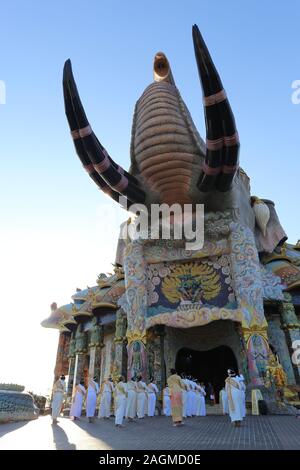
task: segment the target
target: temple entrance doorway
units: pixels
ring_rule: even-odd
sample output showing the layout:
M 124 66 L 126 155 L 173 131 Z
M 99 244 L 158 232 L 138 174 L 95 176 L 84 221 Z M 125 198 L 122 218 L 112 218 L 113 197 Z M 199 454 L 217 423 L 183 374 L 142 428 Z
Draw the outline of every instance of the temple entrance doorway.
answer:
M 230 368 L 237 370 L 238 366 L 235 356 L 231 348 L 224 345 L 222 345 L 206 351 L 199 351 L 184 347 L 179 350 L 176 356 L 176 360 L 175 365 L 176 369 L 179 374 L 184 373 L 197 379 L 201 382 L 204 382 L 206 386 L 210 383 L 213 387 L 215 395 L 216 402 L 219 403 L 219 393 L 223 386 L 227 375 L 227 369 Z

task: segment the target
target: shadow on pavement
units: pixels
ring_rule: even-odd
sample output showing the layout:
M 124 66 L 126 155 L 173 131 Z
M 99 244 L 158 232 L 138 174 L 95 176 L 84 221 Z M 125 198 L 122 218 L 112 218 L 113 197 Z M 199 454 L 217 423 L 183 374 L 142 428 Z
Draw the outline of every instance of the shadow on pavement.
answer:
M 54 443 L 57 450 L 76 450 L 76 445 L 69 442 L 68 437 L 65 431 L 57 424 L 52 424 L 53 438 Z
M 0 423 L 0 438 L 7 434 L 16 430 L 24 426 L 33 420 L 25 420 L 27 421 L 23 421 L 4 423 Z M 3 425 L 3 429 L 2 427 L 1 425 Z M 5 424 L 5 429 L 4 427 Z

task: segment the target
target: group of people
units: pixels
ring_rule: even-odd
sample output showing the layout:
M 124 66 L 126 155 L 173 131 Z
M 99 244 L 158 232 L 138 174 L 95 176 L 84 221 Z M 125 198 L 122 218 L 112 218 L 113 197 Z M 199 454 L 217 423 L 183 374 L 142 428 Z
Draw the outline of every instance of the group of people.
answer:
M 86 389 L 83 379 L 75 386 L 70 411 L 70 416 L 74 421 L 81 417 L 84 400 L 86 404 L 86 415 L 90 423 L 94 421 L 98 395 L 100 395 L 98 418 L 109 419 L 111 415 L 112 398 L 114 402 L 115 427 L 123 427 L 124 417 L 130 422 L 136 419 L 143 419 L 146 415 L 152 418 L 155 414 L 158 388 L 153 379 L 147 384 L 142 380 L 142 375 L 130 379 L 126 382 L 124 377 L 120 376 L 115 384 L 110 376 L 104 380 L 100 389 L 96 377 L 90 378 Z M 205 402 L 206 392 L 204 383 L 183 374 L 178 375 L 175 369 L 170 369 L 171 374 L 163 391 L 163 406 L 162 411 L 165 416 L 172 416 L 173 426 L 179 426 L 183 424 L 183 418 L 206 415 L 206 406 Z M 246 415 L 245 396 L 245 386 L 244 377 L 235 373 L 232 369 L 229 369 L 224 388 L 220 391 L 220 401 L 222 405 L 224 414 L 228 414 L 235 426 L 239 426 Z M 65 393 L 65 377 L 61 376 L 59 380 L 54 384 L 52 406 L 52 415 L 53 423 L 56 423 L 61 410 Z M 213 391 L 210 391 L 209 400 L 214 399 Z
M 182 426 L 184 417 L 195 415 L 195 404 L 197 401 L 197 390 L 203 405 L 202 406 L 203 414 L 199 415 L 205 415 L 205 389 L 203 385 L 185 378 L 178 375 L 175 369 L 170 369 L 171 374 L 167 381 L 170 394 L 171 415 L 173 422 L 173 426 Z M 237 428 L 240 426 L 242 421 L 246 415 L 246 407 L 245 394 L 246 388 L 244 378 L 242 374 L 238 375 L 231 369 L 227 369 L 228 376 L 225 381 L 225 386 L 220 393 L 220 398 L 222 405 L 224 414 L 229 414 L 231 420 Z M 215 395 L 210 395 L 210 401 Z M 196 384 L 197 389 L 194 388 Z
M 72 399 L 72 404 L 70 410 L 70 417 L 74 420 L 80 419 L 82 413 L 82 409 L 85 399 L 86 407 L 86 415 L 89 421 L 93 423 L 95 415 L 98 395 L 100 394 L 100 401 L 98 414 L 98 418 L 109 419 L 111 414 L 112 397 L 114 401 L 115 426 L 119 427 L 123 427 L 123 419 L 127 417 L 130 422 L 136 418 L 141 419 L 146 415 L 150 417 L 154 416 L 158 391 L 158 389 L 152 378 L 147 385 L 142 379 L 142 376 L 137 376 L 126 382 L 123 376 L 119 376 L 118 382 L 114 384 L 111 377 L 106 378 L 103 382 L 100 389 L 95 377 L 89 379 L 87 390 L 84 384 L 84 380 L 81 380 L 75 387 Z M 54 384 L 52 406 L 52 415 L 53 423 L 57 423 L 57 419 L 61 411 L 65 392 L 65 377 L 61 376 L 59 380 Z

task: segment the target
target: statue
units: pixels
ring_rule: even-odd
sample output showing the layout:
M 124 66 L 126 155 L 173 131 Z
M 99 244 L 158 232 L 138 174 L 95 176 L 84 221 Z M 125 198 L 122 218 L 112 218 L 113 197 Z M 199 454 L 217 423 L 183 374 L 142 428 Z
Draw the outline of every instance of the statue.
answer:
M 102 328 L 98 323 L 97 317 L 93 317 L 92 324 L 90 340 L 89 345 L 93 347 L 94 346 L 101 346 L 102 342 Z
M 270 350 L 269 358 L 269 362 L 266 368 L 266 372 L 265 383 L 266 387 L 273 389 L 276 393 L 277 400 L 283 401 L 284 395 L 284 388 L 287 384 L 287 378 L 282 366 L 279 362 L 278 358 Z

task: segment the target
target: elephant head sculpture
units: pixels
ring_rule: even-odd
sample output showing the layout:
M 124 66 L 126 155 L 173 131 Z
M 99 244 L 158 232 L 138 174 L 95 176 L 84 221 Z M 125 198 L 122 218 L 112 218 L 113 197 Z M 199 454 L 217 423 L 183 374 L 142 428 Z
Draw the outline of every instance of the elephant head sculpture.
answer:
M 72 71 L 70 59 L 66 61 L 64 68 L 63 82 L 65 109 L 76 151 L 85 169 L 100 189 L 117 201 L 123 195 L 129 203 L 142 203 L 148 206 L 153 203 L 182 204 L 204 203 L 206 212 L 232 210 L 235 219 L 248 226 L 255 233 L 255 213 L 251 203 L 249 178 L 239 166 L 239 139 L 234 117 L 226 94 L 219 76 L 198 27 L 193 25 L 193 37 L 195 55 L 202 88 L 206 130 L 206 144 L 201 138 L 175 84 L 169 63 L 165 55 L 159 51 L 154 58 L 154 82 L 147 87 L 136 103 L 133 120 L 131 146 L 131 166 L 128 172 L 122 168 L 111 158 L 94 133 L 88 121 L 77 90 Z M 278 229 L 274 240 L 268 244 L 268 251 L 272 251 L 285 235 L 282 229 Z M 259 234 L 262 239 L 268 236 L 267 229 L 265 234 Z M 260 246 L 265 249 L 263 241 L 260 240 Z

